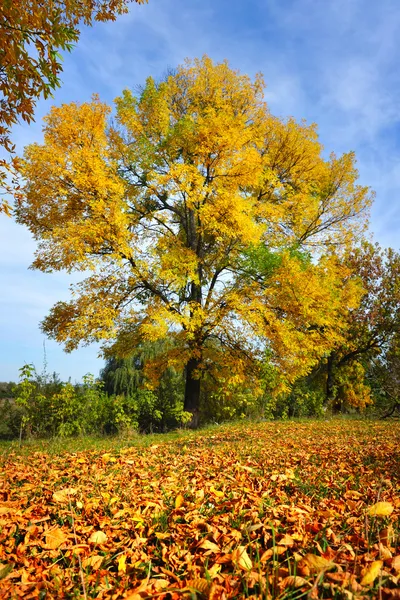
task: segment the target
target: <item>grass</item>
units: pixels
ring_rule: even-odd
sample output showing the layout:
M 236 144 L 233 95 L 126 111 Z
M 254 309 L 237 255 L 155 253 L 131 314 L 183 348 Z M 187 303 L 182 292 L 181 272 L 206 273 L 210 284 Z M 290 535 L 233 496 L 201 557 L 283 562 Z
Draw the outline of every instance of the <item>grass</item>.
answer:
M 329 421 L 242 423 L 213 426 L 195 432 L 186 430 L 163 435 L 137 436 L 122 438 L 82 438 L 24 442 L 21 448 L 13 442 L 0 444 L 0 597 L 5 598 L 29 597 L 52 598 L 159 598 L 164 599 L 197 598 L 228 599 L 251 598 L 293 600 L 300 598 L 375 598 L 392 599 L 400 582 L 399 481 L 400 466 L 399 423 L 336 419 Z M 393 513 L 380 517 L 369 517 L 368 508 L 381 500 L 393 508 Z M 377 575 L 368 584 L 368 573 L 377 561 L 381 561 Z

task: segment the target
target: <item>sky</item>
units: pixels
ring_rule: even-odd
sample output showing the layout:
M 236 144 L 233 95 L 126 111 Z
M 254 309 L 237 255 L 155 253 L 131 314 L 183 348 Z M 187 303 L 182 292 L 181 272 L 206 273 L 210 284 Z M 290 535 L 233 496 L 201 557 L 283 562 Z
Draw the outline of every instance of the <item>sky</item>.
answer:
M 267 86 L 265 95 L 272 113 L 281 117 L 291 116 L 318 124 L 320 139 L 327 154 L 333 151 L 338 154 L 352 150 L 356 153 L 361 183 L 369 186 L 377 192 L 370 223 L 371 236 L 383 246 L 399 250 L 400 208 L 400 68 L 400 8 L 397 0 L 284 0 L 149 0 L 148 5 L 131 4 L 129 13 L 110 23 L 96 23 L 93 28 L 84 28 L 78 45 L 64 59 L 61 87 L 50 100 L 37 102 L 36 123 L 14 127 L 13 138 L 20 154 L 26 144 L 42 141 L 42 120 L 52 104 L 89 101 L 94 92 L 109 104 L 125 88 L 136 89 L 149 75 L 159 79 L 171 68 L 178 66 L 186 57 L 193 58 L 207 54 L 217 63 L 227 58 L 231 67 L 253 76 L 262 71 Z M 38 325 L 56 301 L 69 299 L 69 284 L 78 279 L 64 273 L 45 274 L 29 269 L 36 245 L 27 230 L 0 213 L 0 381 L 17 381 L 19 368 L 26 363 L 32 363 L 42 372 L 45 354 L 48 372 L 57 372 L 63 380 L 79 381 L 88 371 L 97 376 L 104 363 L 98 356 L 100 347 L 91 345 L 66 354 L 58 343 L 44 338 Z

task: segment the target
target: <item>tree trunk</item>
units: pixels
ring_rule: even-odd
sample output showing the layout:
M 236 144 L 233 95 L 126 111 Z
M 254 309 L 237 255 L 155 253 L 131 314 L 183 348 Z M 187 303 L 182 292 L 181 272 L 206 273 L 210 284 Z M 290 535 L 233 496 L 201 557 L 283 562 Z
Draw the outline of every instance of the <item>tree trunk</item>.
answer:
M 335 354 L 333 351 L 329 356 L 327 362 L 327 368 L 326 391 L 326 405 L 331 408 L 333 413 L 336 414 L 340 413 L 342 407 L 340 399 L 338 397 L 337 390 L 335 385 L 334 376 L 334 368 Z
M 191 358 L 188 362 L 186 366 L 185 398 L 184 399 L 184 410 L 190 412 L 192 415 L 192 419 L 189 425 L 192 428 L 197 428 L 199 424 L 200 390 L 201 383 L 199 379 L 195 379 L 193 376 L 194 371 L 199 367 L 199 360 L 195 358 Z

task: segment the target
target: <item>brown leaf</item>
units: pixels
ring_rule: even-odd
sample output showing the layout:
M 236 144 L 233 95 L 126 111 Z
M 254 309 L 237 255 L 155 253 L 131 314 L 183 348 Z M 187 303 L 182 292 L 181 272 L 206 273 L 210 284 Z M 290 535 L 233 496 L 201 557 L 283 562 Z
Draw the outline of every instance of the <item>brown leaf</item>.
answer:
M 82 560 L 82 565 L 84 568 L 91 567 L 95 570 L 99 569 L 104 559 L 104 556 L 98 555 L 92 555 L 87 557 Z
M 311 583 L 302 577 L 296 576 L 288 576 L 283 579 L 280 583 L 280 587 L 283 589 L 290 588 L 299 588 L 305 586 L 311 586 Z

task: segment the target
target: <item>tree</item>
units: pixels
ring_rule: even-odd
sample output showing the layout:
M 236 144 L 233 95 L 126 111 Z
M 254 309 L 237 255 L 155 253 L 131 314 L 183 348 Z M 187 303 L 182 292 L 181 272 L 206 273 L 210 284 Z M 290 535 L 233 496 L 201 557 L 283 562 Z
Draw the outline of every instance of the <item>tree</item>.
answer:
M 377 357 L 371 360 L 367 372 L 367 380 L 373 393 L 376 407 L 382 418 L 386 418 L 394 416 L 399 416 L 400 410 L 400 344 L 399 335 L 397 334 L 392 337 L 390 342 L 381 354 Z
M 79 28 L 81 24 L 92 25 L 94 20 L 99 21 L 115 20 L 116 15 L 127 12 L 127 5 L 130 0 L 50 0 L 43 5 L 43 0 L 3 0 L 0 4 L 0 146 L 12 155 L 15 149 L 10 136 L 12 126 L 22 119 L 28 123 L 33 120 L 36 101 L 42 94 L 46 99 L 60 84 L 59 75 L 62 70 L 60 51 L 69 51 L 79 38 Z M 10 188 L 6 185 L 7 174 L 14 174 L 13 162 L 8 162 L 3 158 L 0 162 L 0 185 L 6 193 Z M 4 200 L 0 205 L 0 210 L 10 214 L 10 205 Z M 146 0 L 134 0 L 141 5 Z
M 126 91 L 116 101 L 116 125 L 108 124 L 110 109 L 95 97 L 91 103 L 53 108 L 45 120 L 44 143 L 28 146 L 20 170 L 26 181 L 17 212 L 19 222 L 27 225 L 39 243 L 33 267 L 43 271 L 62 270 L 93 271 L 76 289 L 73 301 L 57 303 L 42 324 L 43 330 L 71 351 L 81 343 L 101 340 L 118 356 L 129 356 L 141 342 L 162 339 L 168 334 L 172 346 L 146 365 L 146 376 L 155 381 L 168 365 L 186 372 L 185 409 L 197 417 L 202 376 L 205 372 L 229 393 L 245 379 L 256 383 L 265 352 L 272 353 L 274 362 L 289 382 L 305 372 L 340 339 L 345 309 L 356 305 L 359 293 L 346 268 L 329 249 L 344 247 L 363 229 L 370 198 L 369 189 L 357 185 L 353 153 L 323 160 L 315 126 L 271 116 L 263 99 L 263 81 L 260 75 L 253 80 L 230 69 L 226 62 L 215 65 L 206 57 L 185 64 L 157 84 L 150 77 L 138 98 Z
M 392 344 L 393 339 L 400 334 L 400 255 L 391 248 L 383 249 L 378 245 L 366 241 L 352 250 L 343 259 L 355 277 L 359 279 L 364 291 L 359 305 L 348 312 L 348 323 L 347 332 L 342 340 L 322 363 L 319 368 L 326 372 L 326 402 L 339 412 L 342 404 L 346 403 L 354 406 L 363 407 L 371 402 L 370 387 L 365 377 L 371 361 L 377 360 L 381 361 L 380 356 L 385 355 Z M 389 357 L 394 360 L 395 353 L 391 352 Z

